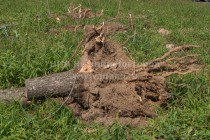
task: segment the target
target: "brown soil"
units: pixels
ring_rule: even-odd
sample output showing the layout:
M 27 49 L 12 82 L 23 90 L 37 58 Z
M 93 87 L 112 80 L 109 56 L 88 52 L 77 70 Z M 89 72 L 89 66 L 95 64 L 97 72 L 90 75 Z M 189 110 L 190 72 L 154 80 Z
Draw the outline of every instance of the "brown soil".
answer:
M 178 51 L 187 49 L 198 46 L 188 45 L 172 48 L 171 50 L 161 57 L 141 65 L 136 65 L 126 54 L 123 49 L 123 47 L 109 39 L 108 35 L 117 31 L 126 31 L 127 29 L 122 25 L 115 23 L 108 23 L 103 25 L 95 27 L 87 26 L 84 41 L 84 49 L 80 60 L 74 70 L 74 74 L 86 74 L 83 84 L 84 90 L 74 93 L 72 93 L 70 97 L 66 97 L 64 101 L 72 109 L 74 114 L 86 122 L 94 121 L 102 124 L 109 125 L 116 121 L 124 125 L 138 126 L 147 124 L 147 118 L 154 118 L 156 115 L 155 110 L 156 108 L 165 106 L 170 98 L 170 95 L 167 89 L 165 81 L 165 78 L 173 74 L 186 74 L 198 70 L 196 62 L 197 62 L 196 55 L 181 56 L 180 52 Z M 172 53 L 174 57 L 171 57 Z

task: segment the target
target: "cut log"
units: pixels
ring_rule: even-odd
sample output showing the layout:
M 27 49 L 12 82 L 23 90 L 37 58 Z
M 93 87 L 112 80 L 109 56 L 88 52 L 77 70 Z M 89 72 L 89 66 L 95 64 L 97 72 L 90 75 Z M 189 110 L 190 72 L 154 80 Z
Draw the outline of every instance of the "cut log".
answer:
M 24 105 L 25 103 L 23 102 L 27 102 L 27 92 L 26 88 L 22 87 L 24 88 L 14 88 L 10 89 L 0 90 L 0 102 L 7 103 L 13 102 L 15 101 L 19 101 L 23 103 Z
M 27 97 L 29 100 L 33 99 L 37 99 L 53 97 L 64 97 L 68 96 L 70 93 L 79 92 L 80 92 L 84 90 L 83 86 L 82 82 L 83 84 L 84 79 L 73 74 L 72 71 L 66 71 L 68 72 L 64 72 L 51 75 L 47 76 L 40 77 L 26 80 L 25 84 L 27 91 Z

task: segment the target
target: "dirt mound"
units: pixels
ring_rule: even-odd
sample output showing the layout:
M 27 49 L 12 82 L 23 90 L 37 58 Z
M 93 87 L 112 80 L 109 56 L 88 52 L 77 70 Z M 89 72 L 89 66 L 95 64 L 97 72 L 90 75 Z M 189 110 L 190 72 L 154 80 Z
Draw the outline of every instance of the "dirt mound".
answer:
M 83 46 L 83 51 L 80 59 L 76 66 L 72 70 L 76 77 L 75 81 L 79 80 L 81 89 L 75 91 L 62 101 L 70 107 L 75 115 L 80 117 L 85 122 L 94 121 L 104 124 L 109 125 L 116 121 L 124 125 L 138 126 L 139 125 L 145 125 L 147 122 L 146 118 L 154 118 L 156 115 L 155 111 L 156 107 L 160 107 L 165 106 L 170 98 L 170 95 L 167 89 L 165 81 L 165 78 L 173 74 L 184 74 L 196 71 L 201 67 L 197 63 L 196 55 L 192 54 L 183 54 L 184 50 L 194 47 L 195 48 L 198 46 L 187 45 L 176 47 L 175 46 L 171 47 L 169 51 L 161 57 L 140 65 L 136 65 L 134 61 L 128 57 L 124 51 L 122 46 L 112 40 L 110 37 L 117 32 L 127 32 L 129 29 L 134 31 L 134 36 L 136 32 L 133 19 L 134 19 L 130 13 L 129 16 L 122 17 L 128 19 L 128 27 L 114 21 L 121 17 L 116 17 L 105 22 L 97 26 L 89 25 L 70 25 L 61 27 L 57 29 L 50 32 L 57 32 L 61 30 L 65 30 L 72 31 L 83 30 L 85 31 L 83 40 L 79 44 L 68 62 L 63 67 L 63 69 L 70 64 L 71 59 L 79 52 L 81 46 Z M 90 9 L 82 7 L 82 5 L 77 5 L 71 4 L 68 9 L 68 16 L 76 20 L 82 20 L 87 18 L 100 17 L 103 15 L 103 10 L 95 13 Z M 145 16 L 141 18 L 145 21 L 146 27 L 151 27 L 150 23 Z M 157 30 L 162 34 L 169 34 L 164 30 Z M 57 16 L 54 17 L 58 21 L 61 19 Z
M 126 54 L 123 49 L 123 47 L 109 39 L 108 35 L 117 31 L 126 31 L 125 27 L 115 23 L 111 24 L 105 24 L 95 27 L 93 26 L 86 29 L 84 44 L 84 49 L 80 60 L 77 66 L 73 70 L 75 74 L 83 76 L 82 78 L 77 76 L 78 79 L 84 79 L 83 84 L 83 91 L 72 93 L 71 97 L 66 97 L 64 102 L 72 109 L 75 115 L 80 117 L 83 121 L 95 121 L 104 124 L 109 125 L 116 121 L 124 125 L 128 125 L 135 126 L 144 125 L 147 123 L 146 118 L 154 118 L 156 115 L 155 108 L 165 106 L 170 98 L 165 82 L 165 78 L 173 74 L 184 74 L 198 70 L 196 62 L 197 62 L 196 55 L 192 55 L 182 56 L 178 51 L 187 49 L 198 46 L 188 45 L 173 48 L 161 57 L 141 65 L 136 65 Z

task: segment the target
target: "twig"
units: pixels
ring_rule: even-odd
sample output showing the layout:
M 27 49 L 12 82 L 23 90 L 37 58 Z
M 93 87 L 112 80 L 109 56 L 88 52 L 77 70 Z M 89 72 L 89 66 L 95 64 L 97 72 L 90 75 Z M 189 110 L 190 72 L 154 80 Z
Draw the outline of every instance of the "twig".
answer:
M 48 14 L 51 15 L 49 4 L 49 0 L 47 0 L 47 2 Z
M 126 45 L 126 44 L 129 40 L 130 39 L 136 36 L 137 32 L 136 34 L 136 31 L 134 31 L 134 34 L 130 36 L 123 42 L 122 46 Z
M 118 17 L 121 5 L 121 0 L 119 0 L 119 2 L 117 14 L 115 17 Z
M 178 61 L 184 60 L 186 58 L 193 57 L 197 57 L 199 55 L 195 54 L 191 54 L 193 55 L 187 55 L 183 57 L 177 58 L 179 57 L 170 58 L 165 61 L 165 62 Z
M 66 62 L 62 68 L 63 71 L 69 64 L 70 64 L 72 60 L 75 56 L 82 45 L 82 44 L 84 41 L 84 40 L 83 38 L 77 46 L 76 49 L 72 55 L 71 55 L 70 59 Z
M 164 77 L 165 77 L 165 78 L 174 74 L 183 75 L 184 75 L 194 72 L 198 71 L 198 69 L 193 69 L 183 72 L 176 71 L 172 72 L 167 72 L 163 74 L 160 75 Z
M 82 11 L 80 6 L 79 12 L 78 10 L 79 18 L 83 17 L 82 16 Z
M 85 9 L 83 13 L 83 15 L 82 19 L 86 18 L 86 14 L 92 10 L 88 9 Z
M 133 75 L 135 75 L 136 74 L 136 70 L 135 59 L 134 62 L 134 70 Z
M 81 4 L 78 5 L 80 6 L 75 7 L 73 10 L 73 12 L 79 8 L 81 8 Z
M 132 31 L 134 28 L 134 26 L 132 16 L 133 15 L 129 14 L 129 24 L 130 24 Z
M 174 48 L 168 52 L 166 53 L 161 57 L 151 61 L 148 63 L 143 64 L 136 66 L 136 72 L 147 71 L 147 72 L 151 71 L 160 70 L 158 69 L 165 68 L 170 69 L 170 71 L 166 70 L 165 72 L 163 71 L 161 71 L 161 76 L 166 77 L 167 77 L 173 74 L 178 74 L 182 75 L 193 72 L 198 70 L 199 69 L 193 68 L 189 68 L 188 64 L 189 66 L 197 61 L 196 59 L 192 59 L 188 62 L 187 58 L 193 58 L 197 56 L 198 55 L 187 55 L 179 58 L 177 57 L 170 58 L 164 61 L 162 60 L 164 59 L 172 53 L 175 52 L 185 49 L 195 47 L 193 48 L 197 48 L 200 46 L 190 45 L 183 45 L 185 46 L 181 46 Z M 183 66 L 185 66 L 185 65 L 182 64 L 186 64 L 186 66 L 189 69 L 184 69 Z M 171 64 L 167 64 L 171 62 L 177 63 L 176 64 L 170 65 Z M 181 62 L 185 60 L 187 61 L 185 62 Z M 178 69 L 179 67 L 181 68 L 180 70 Z M 172 70 L 174 71 L 171 71 Z
M 82 27 L 84 25 L 76 25 L 74 28 L 74 32 L 76 32 L 78 28 Z
M 76 77 L 77 79 L 76 75 L 75 78 L 70 92 L 67 97 L 58 109 L 45 119 L 50 119 L 51 118 L 64 106 L 68 100 L 72 93 L 76 82 Z
M 185 84 L 177 84 L 172 82 L 168 82 L 166 83 L 171 84 L 175 86 L 182 87 L 189 87 L 189 85 Z
M 184 46 L 179 46 L 172 49 L 168 52 L 163 55 L 162 57 L 155 59 L 149 62 L 149 66 L 151 64 L 153 64 L 162 60 L 169 56 L 171 53 L 179 51 L 184 49 L 191 48 L 198 48 L 201 46 L 191 45 L 182 45 Z

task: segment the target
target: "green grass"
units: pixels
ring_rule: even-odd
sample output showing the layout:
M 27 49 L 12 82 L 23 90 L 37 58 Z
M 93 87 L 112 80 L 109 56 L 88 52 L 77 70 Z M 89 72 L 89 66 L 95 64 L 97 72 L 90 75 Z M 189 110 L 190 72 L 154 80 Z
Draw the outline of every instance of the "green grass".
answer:
M 38 104 L 34 104 L 26 108 L 17 103 L 6 105 L 0 104 L 0 139 L 129 139 L 152 139 L 156 138 L 173 139 L 210 139 L 210 55 L 210 5 L 198 3 L 193 3 L 189 0 L 133 0 L 129 1 L 122 1 L 120 11 L 120 15 L 124 16 L 130 13 L 134 16 L 139 16 L 146 15 L 148 19 L 135 18 L 134 22 L 138 34 L 127 42 L 126 47 L 133 58 L 139 63 L 141 63 L 160 56 L 166 52 L 165 45 L 168 43 L 173 43 L 177 45 L 190 44 L 194 44 L 202 47 L 192 51 L 200 54 L 200 59 L 204 66 L 203 70 L 199 73 L 182 76 L 174 76 L 168 79 L 168 87 L 173 97 L 167 109 L 158 109 L 159 117 L 150 121 L 149 126 L 142 128 L 137 128 L 133 129 L 128 126 L 122 126 L 115 124 L 109 127 L 101 126 L 97 124 L 84 124 L 72 116 L 71 110 L 64 108 L 53 114 L 60 106 L 51 100 Z M 25 79 L 53 73 L 62 72 L 61 68 L 63 63 L 68 60 L 80 40 L 81 40 L 83 33 L 81 32 L 74 34 L 67 32 L 63 32 L 58 35 L 50 35 L 45 33 L 51 28 L 57 28 L 63 25 L 70 24 L 96 24 L 116 15 L 119 1 L 115 0 L 100 1 L 98 0 L 64 0 L 60 1 L 56 0 L 49 0 L 49 8 L 48 10 L 47 0 L 10 0 L 6 1 L 0 0 L 0 25 L 11 24 L 15 25 L 0 29 L 0 89 L 24 86 Z M 83 5 L 91 8 L 95 11 L 104 9 L 105 16 L 100 19 L 90 19 L 82 21 L 74 21 L 69 18 L 58 23 L 48 17 L 48 12 L 64 15 L 70 2 Z M 121 43 L 134 33 L 131 31 L 126 34 L 120 33 L 112 38 Z M 157 34 L 158 28 L 164 28 L 170 30 L 171 34 L 165 38 Z M 77 57 L 66 70 L 72 68 L 79 56 Z M 127 23 L 127 19 L 121 19 L 120 22 Z M 181 84 L 185 86 L 178 86 Z

